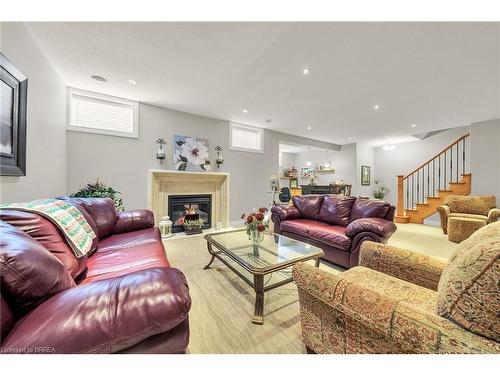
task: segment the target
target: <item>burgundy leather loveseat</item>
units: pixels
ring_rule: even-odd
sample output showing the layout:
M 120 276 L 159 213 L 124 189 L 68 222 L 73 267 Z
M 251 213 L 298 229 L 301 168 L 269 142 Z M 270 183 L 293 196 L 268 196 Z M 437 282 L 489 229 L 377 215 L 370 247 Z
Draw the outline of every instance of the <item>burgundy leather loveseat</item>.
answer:
M 395 207 L 381 200 L 351 197 L 340 195 L 305 195 L 293 197 L 293 206 L 287 205 L 276 205 L 271 209 L 275 232 L 319 247 L 325 252 L 323 259 L 346 268 L 350 268 L 358 265 L 359 250 L 362 242 L 367 240 L 377 242 L 386 243 L 389 238 L 396 230 L 396 226 L 393 221 L 395 211 Z
M 112 200 L 103 198 L 66 198 L 82 212 L 97 236 L 93 243 L 94 251 L 91 255 L 77 259 L 61 233 L 49 220 L 36 214 L 6 209 L 0 210 L 1 336 L 1 353 L 186 353 L 189 341 L 188 313 L 191 305 L 188 287 L 184 275 L 177 269 L 171 268 L 166 257 L 158 228 L 154 227 L 153 214 L 147 210 L 116 212 Z

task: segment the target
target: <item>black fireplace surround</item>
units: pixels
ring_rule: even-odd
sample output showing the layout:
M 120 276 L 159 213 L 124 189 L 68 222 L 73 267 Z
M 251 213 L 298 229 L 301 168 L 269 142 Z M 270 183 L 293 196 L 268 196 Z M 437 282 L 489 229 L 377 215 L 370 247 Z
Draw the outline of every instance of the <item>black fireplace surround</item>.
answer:
M 207 229 L 211 227 L 211 194 L 197 194 L 195 195 L 168 195 L 168 214 L 173 222 L 172 231 L 175 233 L 184 231 L 184 228 L 182 224 L 185 214 L 191 210 L 198 214 L 200 219 L 203 220 L 203 224 L 202 229 Z

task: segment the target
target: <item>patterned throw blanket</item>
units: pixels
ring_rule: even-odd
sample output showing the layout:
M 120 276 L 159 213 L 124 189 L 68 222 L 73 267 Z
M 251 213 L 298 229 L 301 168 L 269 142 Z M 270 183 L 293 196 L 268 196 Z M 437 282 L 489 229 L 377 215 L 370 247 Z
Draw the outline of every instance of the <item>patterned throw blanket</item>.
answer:
M 83 257 L 91 250 L 92 242 L 96 235 L 80 211 L 72 205 L 64 201 L 56 199 L 42 199 L 24 203 L 17 203 L 0 205 L 0 209 L 8 209 L 24 211 L 38 214 L 48 219 L 61 230 L 77 258 Z

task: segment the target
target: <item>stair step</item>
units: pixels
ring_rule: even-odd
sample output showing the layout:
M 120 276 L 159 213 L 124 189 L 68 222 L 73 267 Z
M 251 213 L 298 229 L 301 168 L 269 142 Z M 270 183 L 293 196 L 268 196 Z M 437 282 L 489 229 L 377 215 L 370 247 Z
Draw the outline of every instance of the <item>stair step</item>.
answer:
M 417 207 L 417 209 L 420 207 L 427 207 L 430 205 L 427 203 L 416 203 Z
M 456 185 L 454 184 L 463 185 L 466 183 L 462 181 L 458 181 L 460 182 L 449 182 L 450 185 Z
M 451 189 L 438 189 L 438 192 L 442 193 L 441 192 L 445 193 L 448 192 L 453 192 L 453 190 Z
M 417 209 L 407 209 L 404 211 L 415 212 L 415 213 L 418 212 Z
M 426 199 L 429 200 L 441 200 L 442 198 L 438 196 L 427 196 Z

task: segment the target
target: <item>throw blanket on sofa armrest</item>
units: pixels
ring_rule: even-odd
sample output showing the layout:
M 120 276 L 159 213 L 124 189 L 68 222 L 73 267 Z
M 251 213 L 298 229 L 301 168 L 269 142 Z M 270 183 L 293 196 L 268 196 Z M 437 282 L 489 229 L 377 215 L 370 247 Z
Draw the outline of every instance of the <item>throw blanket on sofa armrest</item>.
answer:
M 72 205 L 64 201 L 56 199 L 42 199 L 23 203 L 17 203 L 0 205 L 0 209 L 19 210 L 34 213 L 44 217 L 49 220 L 61 230 L 77 258 L 82 257 L 91 251 L 92 241 L 96 236 L 94 232 L 80 211 Z

